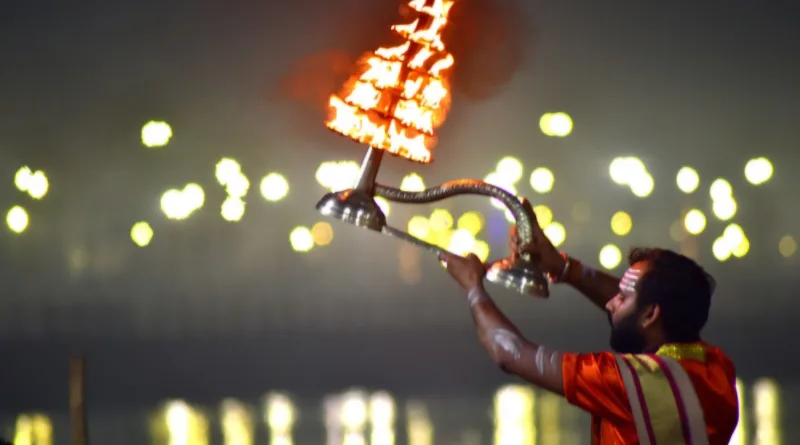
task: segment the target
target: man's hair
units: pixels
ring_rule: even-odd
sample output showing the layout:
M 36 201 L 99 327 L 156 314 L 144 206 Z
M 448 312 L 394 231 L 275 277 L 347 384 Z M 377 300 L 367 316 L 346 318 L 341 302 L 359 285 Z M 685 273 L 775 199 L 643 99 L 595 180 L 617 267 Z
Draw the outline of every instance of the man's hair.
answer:
M 708 320 L 712 295 L 716 286 L 716 280 L 693 260 L 685 256 L 670 250 L 658 248 L 639 248 L 631 249 L 628 259 L 630 265 L 640 262 L 648 262 L 649 268 L 637 285 L 637 302 L 640 307 L 650 304 L 659 304 L 665 340 L 669 342 L 688 342 L 697 341 L 703 328 Z

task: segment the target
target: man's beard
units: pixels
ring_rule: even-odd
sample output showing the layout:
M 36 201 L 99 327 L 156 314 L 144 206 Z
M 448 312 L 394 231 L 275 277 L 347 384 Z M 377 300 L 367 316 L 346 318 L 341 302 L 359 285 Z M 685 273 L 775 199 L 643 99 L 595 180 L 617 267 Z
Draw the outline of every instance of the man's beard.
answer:
M 608 313 L 609 322 L 611 326 L 610 347 L 616 352 L 622 354 L 635 354 L 644 352 L 646 345 L 645 339 L 638 327 L 636 321 L 637 319 L 636 314 L 632 314 L 619 321 L 615 327 L 611 314 Z

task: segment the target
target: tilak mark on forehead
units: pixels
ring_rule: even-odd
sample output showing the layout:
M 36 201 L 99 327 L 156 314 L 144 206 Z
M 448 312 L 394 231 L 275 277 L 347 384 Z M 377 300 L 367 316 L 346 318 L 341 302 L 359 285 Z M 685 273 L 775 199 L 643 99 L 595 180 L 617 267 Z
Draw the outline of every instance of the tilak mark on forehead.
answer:
M 620 290 L 628 292 L 634 292 L 637 284 L 642 274 L 641 270 L 630 268 L 625 272 L 620 282 Z

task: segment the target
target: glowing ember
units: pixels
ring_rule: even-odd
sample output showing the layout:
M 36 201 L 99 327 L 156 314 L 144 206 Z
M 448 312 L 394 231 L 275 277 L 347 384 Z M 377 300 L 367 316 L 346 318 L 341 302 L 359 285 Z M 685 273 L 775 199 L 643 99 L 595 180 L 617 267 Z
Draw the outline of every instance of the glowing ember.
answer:
M 358 141 L 419 163 L 428 163 L 432 161 L 431 151 L 437 141 L 433 131 L 442 124 L 449 108 L 450 96 L 449 85 L 447 77 L 454 62 L 452 55 L 446 52 L 441 36 L 454 0 L 411 0 L 409 6 L 419 13 L 418 19 L 409 24 L 392 26 L 392 30 L 406 41 L 398 46 L 378 49 L 365 55 L 360 65 L 362 69 L 346 83 L 341 94 L 331 96 L 329 103 L 331 116 L 326 124 L 329 128 Z

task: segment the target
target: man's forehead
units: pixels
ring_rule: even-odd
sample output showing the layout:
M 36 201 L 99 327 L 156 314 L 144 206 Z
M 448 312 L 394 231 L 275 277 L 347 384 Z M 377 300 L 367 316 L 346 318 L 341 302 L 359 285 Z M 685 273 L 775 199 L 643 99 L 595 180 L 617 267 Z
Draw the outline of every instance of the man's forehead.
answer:
M 635 263 L 626 270 L 620 282 L 620 290 L 634 291 L 637 283 L 647 270 L 649 266 L 647 262 L 641 261 Z

